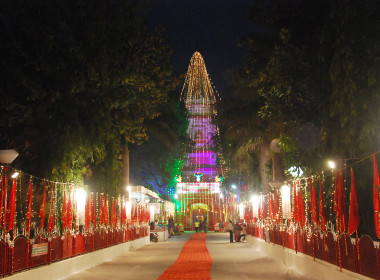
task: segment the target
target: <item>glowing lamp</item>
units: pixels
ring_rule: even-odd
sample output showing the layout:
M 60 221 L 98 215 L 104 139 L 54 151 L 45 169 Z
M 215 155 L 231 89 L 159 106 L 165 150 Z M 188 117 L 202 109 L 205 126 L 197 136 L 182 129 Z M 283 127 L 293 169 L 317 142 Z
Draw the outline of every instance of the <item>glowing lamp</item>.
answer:
M 150 213 L 150 221 L 153 222 L 155 221 L 155 206 L 153 205 L 151 205 L 149 209 Z
M 6 150 L 0 150 L 0 163 L 3 164 L 11 164 L 14 160 L 19 154 L 14 150 L 10 149 Z
M 80 225 L 84 225 L 85 221 L 85 214 L 86 196 L 86 191 L 82 189 L 76 189 L 76 195 L 77 213 L 76 218 L 77 220 L 77 224 Z
M 257 195 L 253 195 L 255 196 L 252 196 L 251 201 L 252 205 L 252 209 L 253 217 L 258 218 L 258 214 L 259 202 L 259 197 Z
M 131 218 L 131 214 L 132 206 L 130 201 L 127 201 L 125 205 L 126 216 L 127 220 L 129 220 L 130 222 Z
M 19 175 L 19 171 L 18 173 L 17 171 L 13 173 L 11 177 L 14 179 L 15 178 Z
M 244 219 L 244 215 L 245 207 L 243 203 L 239 204 L 239 211 L 240 219 Z
M 283 185 L 281 189 L 282 208 L 282 214 L 284 219 L 291 219 L 291 211 L 290 192 L 290 187 L 287 185 Z
M 237 189 L 237 186 L 235 185 L 231 185 L 232 190 L 233 189 Z
M 331 169 L 335 169 L 336 167 L 336 165 L 334 161 L 330 160 L 329 162 L 328 160 L 328 164 Z

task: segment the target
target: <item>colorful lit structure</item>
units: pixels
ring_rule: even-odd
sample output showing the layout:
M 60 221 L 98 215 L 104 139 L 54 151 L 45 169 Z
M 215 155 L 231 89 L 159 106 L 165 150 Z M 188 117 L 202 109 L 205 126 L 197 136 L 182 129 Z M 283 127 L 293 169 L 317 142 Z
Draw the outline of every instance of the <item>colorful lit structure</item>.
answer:
M 213 117 L 216 113 L 216 99 L 206 68 L 203 58 L 199 52 L 195 52 L 191 59 L 190 63 L 180 98 L 184 101 L 189 114 L 189 126 L 187 132 L 190 137 L 194 142 L 193 150 L 187 156 L 187 161 L 184 165 L 182 171 L 182 176 L 177 178 L 176 189 L 176 193 L 178 197 L 176 205 L 176 222 L 183 224 L 186 230 L 192 229 L 195 219 L 207 219 L 210 229 L 216 223 L 224 219 L 224 204 L 221 198 L 223 177 L 221 167 L 217 160 L 218 154 L 215 148 L 214 138 L 218 136 L 218 130 L 213 121 Z

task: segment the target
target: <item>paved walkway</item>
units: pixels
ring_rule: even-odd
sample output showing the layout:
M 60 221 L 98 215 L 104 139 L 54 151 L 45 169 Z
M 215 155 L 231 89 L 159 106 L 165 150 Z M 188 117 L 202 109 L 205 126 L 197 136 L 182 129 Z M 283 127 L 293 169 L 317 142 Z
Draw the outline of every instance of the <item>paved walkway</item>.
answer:
M 212 259 L 211 274 L 211 279 L 240 279 L 280 279 L 299 280 L 307 278 L 289 269 L 283 264 L 276 260 L 257 250 L 247 243 L 229 243 L 229 237 L 228 233 L 214 233 L 212 232 L 207 234 L 207 240 L 206 245 Z M 173 237 L 166 242 L 152 243 L 137 250 L 115 258 L 111 261 L 107 262 L 84 271 L 70 276 L 64 279 L 70 280 L 103 279 L 101 280 L 118 279 L 158 279 L 177 259 L 186 241 L 190 239 L 193 233 L 187 233 Z

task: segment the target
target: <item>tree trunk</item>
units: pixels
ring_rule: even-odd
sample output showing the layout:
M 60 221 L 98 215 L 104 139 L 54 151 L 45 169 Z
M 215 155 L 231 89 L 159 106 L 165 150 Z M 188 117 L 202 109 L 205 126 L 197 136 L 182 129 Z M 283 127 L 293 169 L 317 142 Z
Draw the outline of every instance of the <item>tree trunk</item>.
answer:
M 129 162 L 129 152 L 130 152 L 127 144 L 125 144 L 123 148 L 122 157 L 121 177 L 122 190 L 123 189 L 125 189 L 129 184 L 129 167 L 130 169 Z
M 285 178 L 284 169 L 284 164 L 283 153 L 275 153 L 274 152 L 272 161 L 273 169 L 273 181 L 276 182 L 284 182 Z
M 262 190 L 263 194 L 265 194 L 269 193 L 270 188 L 268 179 L 267 178 L 266 169 L 271 160 L 270 145 L 267 143 L 262 143 L 260 148 L 259 163 L 259 172 L 261 179 L 262 186 Z

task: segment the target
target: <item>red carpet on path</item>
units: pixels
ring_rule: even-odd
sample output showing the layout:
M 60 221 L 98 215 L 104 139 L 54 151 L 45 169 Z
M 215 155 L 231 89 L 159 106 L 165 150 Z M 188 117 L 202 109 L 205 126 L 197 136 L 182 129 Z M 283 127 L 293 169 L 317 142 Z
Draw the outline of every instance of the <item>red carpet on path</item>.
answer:
M 206 238 L 207 234 L 203 233 L 193 234 L 193 235 L 185 244 L 178 258 L 158 279 L 162 280 L 167 279 L 211 279 L 210 275 L 210 271 L 212 259 L 207 249 L 206 244 Z

